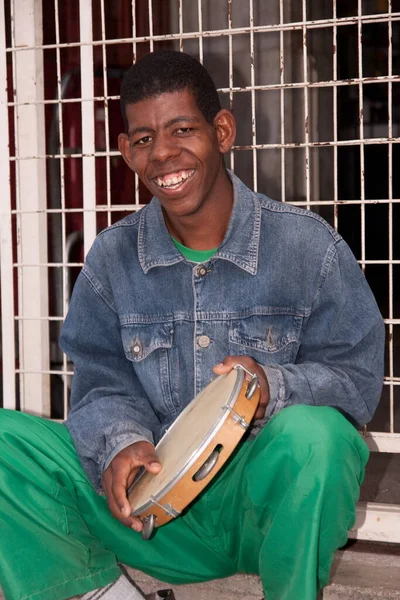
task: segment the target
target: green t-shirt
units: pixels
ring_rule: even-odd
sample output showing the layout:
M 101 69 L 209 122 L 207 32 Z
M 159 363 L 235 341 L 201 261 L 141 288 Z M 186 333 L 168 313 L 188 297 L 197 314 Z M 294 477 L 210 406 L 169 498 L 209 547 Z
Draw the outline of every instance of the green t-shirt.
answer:
M 171 236 L 174 243 L 176 247 L 182 254 L 187 260 L 200 263 L 208 260 L 217 252 L 217 248 L 209 250 L 194 250 L 185 246 L 180 243 L 174 238 Z

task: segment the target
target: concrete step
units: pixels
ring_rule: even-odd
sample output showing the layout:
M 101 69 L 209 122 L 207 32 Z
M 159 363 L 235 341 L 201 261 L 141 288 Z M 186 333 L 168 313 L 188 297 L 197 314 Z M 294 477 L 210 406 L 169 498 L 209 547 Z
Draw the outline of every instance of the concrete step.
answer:
M 331 583 L 324 591 L 322 600 L 400 600 L 400 545 L 360 542 L 350 542 L 347 548 L 336 553 L 331 575 Z M 262 588 L 258 577 L 243 574 L 221 580 L 214 580 L 206 583 L 178 586 L 173 587 L 177 600 L 261 600 L 263 596 Z M 131 569 L 127 570 L 140 588 L 146 593 L 171 586 L 146 576 L 142 573 Z M 0 600 L 4 599 L 0 588 Z

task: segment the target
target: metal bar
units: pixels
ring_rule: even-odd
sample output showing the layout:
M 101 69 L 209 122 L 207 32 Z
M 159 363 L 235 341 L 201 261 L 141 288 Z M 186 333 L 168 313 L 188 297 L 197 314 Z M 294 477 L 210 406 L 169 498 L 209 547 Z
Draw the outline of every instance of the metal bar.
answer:
M 94 101 L 82 101 L 82 150 L 83 188 L 83 216 L 84 238 L 84 253 L 87 254 L 96 236 L 96 220 L 94 210 L 96 206 L 95 161 L 94 157 L 95 151 L 94 106 Z M 94 84 L 93 61 L 92 28 L 92 0 L 79 0 L 80 29 L 81 85 L 82 98 L 93 96 Z
M 285 55 L 284 46 L 284 33 L 281 29 L 279 33 L 280 37 L 280 52 L 279 56 L 280 64 L 280 118 L 281 122 L 280 131 L 280 142 L 282 146 L 280 154 L 281 161 L 281 201 L 286 203 L 286 179 L 285 156 L 285 98 L 284 94 L 285 78 L 285 63 L 284 59 Z M 280 0 L 279 13 L 279 23 L 283 25 L 284 17 L 284 11 L 283 4 L 284 0 Z
M 334 201 L 337 202 L 338 198 L 338 149 L 337 145 L 338 137 L 338 103 L 337 84 L 333 88 L 333 139 L 334 143 L 333 152 L 333 164 L 334 196 Z M 338 69 L 337 37 L 337 25 L 333 25 L 333 80 L 337 83 Z M 338 220 L 338 205 L 335 203 L 334 210 L 334 219 L 333 224 L 335 229 L 337 230 L 339 225 Z M 333 0 L 333 16 L 335 20 L 337 16 L 337 0 Z
M 152 0 L 148 0 L 148 5 L 149 25 L 149 36 L 150 48 L 150 52 L 154 52 L 154 42 L 153 21 L 153 13 Z
M 73 371 L 66 371 L 59 369 L 49 369 L 44 371 L 40 371 L 40 373 L 45 373 L 49 375 L 65 375 L 65 374 L 69 375 L 73 374 Z M 29 371 L 18 369 L 16 369 L 16 373 L 29 374 L 37 374 L 37 372 L 35 371 Z
M 229 92 L 229 105 L 231 112 L 233 109 L 233 39 L 231 34 L 228 37 L 229 65 Z M 232 14 L 233 6 L 232 4 L 233 0 L 228 0 L 228 31 L 232 30 Z M 234 168 L 235 159 L 233 147 L 230 151 L 230 167 L 233 172 Z
M 254 13 L 253 0 L 249 0 L 250 37 L 250 65 L 251 87 L 253 88 L 251 91 L 251 119 L 252 141 L 253 174 L 253 188 L 256 192 L 258 188 L 257 152 L 256 116 L 255 105 L 255 92 L 254 88 L 255 84 L 255 64 L 254 41 Z
M 179 41 L 179 49 L 182 53 L 183 51 L 183 41 L 184 37 L 183 30 L 183 0 L 179 0 L 179 6 L 178 10 L 179 18 L 179 33 L 177 37 L 178 37 Z M 200 36 L 200 31 L 198 36 L 199 38 Z
M 5 52 L 6 45 L 5 32 L 5 18 L 4 3 L 1 3 L 0 10 L 0 127 L 2 134 L 0 141 L 0 180 L 2 184 L 2 193 L 0 197 L 0 240 L 1 308 L 1 326 L 2 348 L 1 356 L 3 379 L 3 407 L 11 409 L 16 408 L 15 363 L 16 351 L 14 321 L 14 295 L 13 272 L 12 238 L 11 200 L 9 150 L 9 125 L 7 101 L 7 66 Z
M 136 0 L 132 0 L 132 25 L 133 47 L 133 63 L 135 63 L 137 59 L 137 53 L 136 32 Z M 137 174 L 135 173 L 134 178 L 135 176 L 134 193 L 134 199 L 135 209 L 140 208 L 139 187 L 139 179 Z M 120 156 L 119 151 L 116 155 Z
M 109 110 L 107 97 L 108 95 L 107 61 L 106 47 L 103 43 L 102 48 L 103 74 L 104 97 L 104 119 L 105 135 L 106 153 L 110 153 L 109 117 Z M 106 193 L 107 215 L 107 219 L 108 225 L 111 225 L 111 211 L 109 210 L 111 207 L 111 179 L 110 160 L 110 156 L 106 155 Z M 101 33 L 102 39 L 104 42 L 106 38 L 105 19 L 104 0 L 101 0 Z
M 36 373 L 34 374 L 45 372 L 52 373 L 56 370 L 52 369 L 37 371 L 29 371 L 25 369 L 15 369 L 15 373 Z M 384 385 L 400 385 L 400 379 L 395 377 L 394 381 L 384 381 Z M 388 438 L 395 434 L 387 433 L 389 434 L 383 434 L 388 436 Z M 49 320 L 56 320 L 56 317 L 51 318 L 50 316 Z M 363 437 L 364 436 L 368 434 L 368 432 L 366 433 L 362 432 Z M 26 320 L 30 319 L 27 316 L 25 320 Z M 374 432 L 372 435 L 376 435 Z M 394 437 L 395 441 L 396 443 L 396 437 L 395 439 Z M 17 321 L 18 317 L 16 317 Z M 33 321 L 33 316 L 32 319 Z
M 202 9 L 202 0 L 198 0 L 198 6 L 197 10 L 198 14 L 198 24 L 199 32 L 202 32 L 203 28 Z M 203 64 L 203 58 L 204 60 L 203 51 L 203 38 L 201 35 L 199 38 L 199 59 L 202 64 Z
M 310 205 L 320 206 L 341 205 L 360 205 L 360 200 L 324 200 L 322 201 L 310 201 Z M 132 212 L 132 210 L 136 210 L 144 205 L 138 207 L 130 205 L 125 205 L 122 204 L 109 207 L 100 205 L 96 207 L 95 212 L 116 211 L 125 211 Z M 375 205 L 380 204 L 400 204 L 400 199 L 394 199 L 391 201 L 388 199 L 368 199 L 364 201 L 366 205 L 371 204 Z M 56 214 L 62 212 L 62 209 L 44 209 L 41 211 L 25 211 L 27 214 L 41 212 L 48 214 Z M 374 260 L 370 261 L 366 260 L 365 263 L 370 262 L 374 264 L 390 264 L 390 262 L 397 265 L 398 261 L 382 260 Z M 65 209 L 65 213 L 82 213 L 82 208 L 71 208 Z M 291 201 L 292 205 L 301 206 L 305 205 L 305 201 Z M 22 212 L 21 209 L 13 209 L 10 214 L 18 214 Z
M 324 80 L 307 83 L 310 89 L 328 87 L 338 87 L 359 86 L 361 82 L 364 85 L 380 83 L 400 82 L 400 75 L 367 77 L 337 80 Z M 304 83 L 289 82 L 285 83 L 239 87 L 231 86 L 227 88 L 217 88 L 218 92 L 223 94 L 242 93 L 247 93 L 250 91 L 261 91 L 287 89 L 303 89 Z M 94 96 L 75 98 L 66 98 L 62 99 L 61 104 L 66 104 L 108 100 L 119 100 L 119 96 L 106 94 L 99 96 Z M 46 105 L 53 104 L 60 104 L 59 99 L 45 99 L 36 101 L 35 104 L 42 104 Z M 31 104 L 28 102 L 19 103 L 17 102 L 7 102 L 8 107 Z
M 18 113 L 17 108 L 14 108 L 13 113 L 14 136 L 15 158 L 19 157 L 19 138 L 18 134 L 19 126 L 19 122 L 17 117 Z M 19 161 L 15 162 L 15 201 L 16 209 L 21 213 L 19 182 Z M 10 2 L 11 32 L 11 43 L 12 47 L 16 47 L 16 28 L 15 9 L 14 2 Z M 16 54 L 12 54 L 12 70 L 13 94 L 14 102 L 18 101 L 16 86 L 17 77 Z M 20 354 L 21 342 L 21 327 L 18 323 L 18 334 L 19 338 L 18 345 L 18 359 L 19 365 L 23 367 L 23 354 Z M 15 223 L 16 227 L 15 233 L 17 238 L 19 237 L 21 228 L 21 220 L 19 215 L 16 215 Z M 24 392 L 24 378 L 19 378 L 19 396 L 22 397 Z M 22 312 L 21 298 L 21 294 L 17 293 L 18 314 Z M 21 263 L 21 247 L 17 243 L 17 260 Z M 20 277 L 21 271 L 17 268 L 17 274 L 18 280 L 17 287 L 20 288 Z M 12 236 L 12 243 L 15 243 Z
M 302 32 L 303 40 L 302 52 L 303 56 L 303 92 L 304 114 L 304 128 L 305 150 L 305 176 L 306 198 L 306 206 L 308 210 L 310 207 L 310 150 L 309 146 L 310 140 L 309 129 L 310 131 L 309 102 L 308 90 L 309 76 L 308 71 L 309 71 L 307 47 L 307 37 L 306 14 L 306 0 L 302 0 L 303 30 Z
M 388 221 L 389 237 L 388 241 L 389 267 L 389 319 L 393 320 L 394 314 L 394 298 L 393 265 L 395 262 L 393 259 L 393 236 L 394 232 L 393 209 L 393 144 L 388 142 L 388 197 L 389 201 L 388 212 Z M 393 324 L 390 322 L 388 332 L 388 344 L 389 356 L 388 360 L 389 374 L 390 379 L 393 380 L 394 376 L 394 353 Z M 393 89 L 391 80 L 388 83 L 388 134 L 389 140 L 393 135 L 393 98 L 392 93 Z M 388 26 L 388 75 L 392 76 L 393 60 L 392 31 L 392 22 L 389 17 Z M 389 393 L 390 417 L 390 431 L 394 433 L 394 386 L 390 384 Z M 392 9 L 392 0 L 388 1 L 389 15 Z
M 136 34 L 136 0 L 131 0 L 132 25 L 132 37 L 133 63 L 137 62 L 136 61 L 136 53 L 137 49 Z
M 360 146 L 360 175 L 361 179 L 360 184 L 361 188 L 361 203 L 360 207 L 361 215 L 361 260 L 365 262 L 365 154 L 363 141 L 364 139 L 364 111 L 363 88 L 361 80 L 363 71 L 362 56 L 362 24 L 361 20 L 362 12 L 362 0 L 358 0 L 358 29 L 357 33 L 358 41 L 358 75 L 360 80 L 359 89 L 359 124 Z
M 65 163 L 64 158 L 60 158 L 60 195 L 61 211 L 61 228 L 62 278 L 62 297 L 61 299 L 63 319 L 66 315 L 69 301 L 68 276 L 68 271 L 66 251 L 66 213 L 65 182 Z M 64 154 L 63 108 L 62 104 L 63 91 L 61 69 L 61 56 L 60 49 L 57 47 L 56 54 L 57 86 L 57 94 L 59 102 L 58 107 L 58 131 L 59 137 L 60 153 Z M 62 352 L 62 371 L 63 393 L 63 413 L 66 418 L 68 407 L 68 388 L 67 365 L 67 356 Z M 54 4 L 55 8 L 55 31 L 57 44 L 60 44 L 60 25 L 59 0 L 55 0 Z M 60 302 L 59 298 L 55 299 Z
M 62 267 L 66 265 L 71 266 L 82 266 L 83 263 L 71 263 L 73 262 L 61 263 L 54 262 L 48 263 L 37 263 L 33 264 L 18 262 L 14 262 L 13 265 L 15 267 L 33 267 L 37 266 L 50 267 Z M 368 260 L 362 261 L 357 261 L 360 265 L 363 264 L 386 265 L 393 264 L 400 264 L 400 260 L 395 260 L 391 261 L 387 260 Z M 399 322 L 400 324 L 400 319 L 388 319 L 384 322 Z
M 359 144 L 359 139 L 353 139 L 351 140 L 342 140 L 335 142 L 309 142 L 309 143 L 263 144 L 237 146 L 233 146 L 233 150 L 253 150 L 254 147 L 259 150 L 268 149 L 295 148 L 316 147 L 332 147 L 336 144 L 338 146 L 353 146 Z M 91 158 L 105 156 L 120 156 L 119 151 L 104 152 L 100 151 L 87 153 L 55 154 L 30 155 L 18 157 L 19 161 L 35 159 L 58 158 Z M 390 139 L 386 138 L 366 138 L 362 141 L 364 145 L 370 145 L 387 144 L 389 140 L 392 143 L 400 143 L 400 137 Z M 10 156 L 10 161 L 17 160 L 15 156 Z
M 334 19 L 311 20 L 305 23 L 308 29 L 323 28 L 329 28 L 334 25 L 339 26 L 345 26 L 360 23 L 379 23 L 388 21 L 389 14 L 380 13 L 379 15 L 365 15 L 361 17 L 345 17 Z M 202 36 L 207 37 L 219 37 L 225 35 L 233 35 L 250 34 L 251 27 L 238 27 L 231 30 L 227 29 L 218 29 L 184 33 L 154 35 L 152 39 L 155 41 L 177 40 L 194 39 Z M 253 27 L 254 33 L 264 33 L 280 31 L 290 31 L 303 30 L 304 21 L 281 24 L 265 25 Z M 139 37 L 133 37 L 105 40 L 107 45 L 115 44 L 134 43 L 145 43 L 149 42 L 149 36 L 141 36 Z M 66 48 L 101 45 L 103 41 L 93 40 L 92 41 L 74 42 L 59 44 L 59 48 Z M 56 48 L 56 44 L 26 46 L 18 49 L 18 51 L 28 51 L 34 49 L 39 50 Z M 400 20 L 400 12 L 391 13 L 393 22 Z M 5 52 L 15 52 L 17 49 L 13 48 L 7 48 Z M 182 0 L 178 1 L 182 4 Z

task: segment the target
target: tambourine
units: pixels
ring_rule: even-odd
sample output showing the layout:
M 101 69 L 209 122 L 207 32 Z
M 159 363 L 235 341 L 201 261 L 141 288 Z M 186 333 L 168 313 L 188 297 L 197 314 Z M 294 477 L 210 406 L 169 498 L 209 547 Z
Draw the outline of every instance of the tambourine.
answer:
M 149 539 L 155 528 L 162 525 L 179 516 L 184 509 L 193 501 L 219 471 L 239 443 L 255 414 L 259 402 L 260 392 L 258 377 L 240 365 L 235 365 L 234 369 L 228 373 L 217 377 L 194 398 L 180 414 L 158 443 L 155 450 L 163 469 L 156 475 L 144 470 L 128 491 L 128 497 L 132 510 L 132 515 L 140 518 L 143 524 L 142 539 Z

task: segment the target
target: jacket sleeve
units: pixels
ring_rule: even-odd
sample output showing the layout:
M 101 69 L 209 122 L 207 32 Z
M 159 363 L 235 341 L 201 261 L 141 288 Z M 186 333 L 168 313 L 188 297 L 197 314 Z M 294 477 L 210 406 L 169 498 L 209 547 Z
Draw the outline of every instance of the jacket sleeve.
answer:
M 69 309 L 63 328 L 59 344 L 74 364 L 74 372 L 71 395 L 71 407 L 66 424 L 71 434 L 79 457 L 84 468 L 97 491 L 101 493 L 101 475 L 114 456 L 125 447 L 137 441 L 145 439 L 153 442 L 153 432 L 159 428 L 159 421 L 129 361 L 125 355 L 121 339 L 119 319 L 111 300 L 86 265 L 76 281 Z
M 340 238 L 328 251 L 311 312 L 301 336 L 298 354 L 294 364 L 272 365 L 265 368 L 270 387 L 270 401 L 265 415 L 264 422 L 283 407 L 296 404 L 303 404 L 334 407 L 343 413 L 350 421 L 359 426 L 370 421 L 378 404 L 383 384 L 384 352 L 384 324 L 372 293 L 356 260 L 345 242 Z

